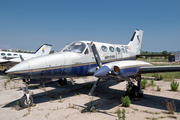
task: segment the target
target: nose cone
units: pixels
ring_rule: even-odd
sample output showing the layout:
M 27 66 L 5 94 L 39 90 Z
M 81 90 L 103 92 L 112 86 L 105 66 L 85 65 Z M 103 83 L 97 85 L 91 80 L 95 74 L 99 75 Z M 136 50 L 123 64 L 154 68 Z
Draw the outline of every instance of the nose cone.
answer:
M 6 71 L 6 73 L 11 74 L 20 73 L 20 72 L 29 70 L 29 68 L 28 63 L 24 62 L 22 62 L 18 64 L 10 69 Z
M 110 70 L 110 68 L 106 66 L 104 66 L 102 67 L 95 72 L 94 75 L 94 76 L 98 78 L 102 78 L 107 77 L 107 74 Z

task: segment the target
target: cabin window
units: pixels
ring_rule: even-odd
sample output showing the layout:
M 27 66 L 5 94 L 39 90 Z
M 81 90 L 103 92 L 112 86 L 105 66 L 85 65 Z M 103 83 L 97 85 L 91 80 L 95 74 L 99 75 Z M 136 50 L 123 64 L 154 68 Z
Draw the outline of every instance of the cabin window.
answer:
M 7 56 L 12 56 L 12 54 L 8 53 Z
M 109 49 L 111 52 L 114 52 L 114 47 L 110 46 Z
M 122 52 L 121 51 L 119 47 L 116 47 L 116 51 L 118 52 Z
M 6 54 L 5 53 L 1 53 L 1 56 L 5 56 Z
M 104 46 L 101 46 L 102 51 L 106 52 L 107 51 L 107 47 L 103 45 Z
M 84 54 L 89 54 L 89 50 L 87 48 L 86 51 L 85 50 Z
M 123 48 L 122 47 L 122 52 L 125 53 L 125 49 Z
M 12 54 L 15 56 L 17 56 L 17 54 Z
M 66 46 L 66 48 L 62 51 L 65 52 L 69 52 L 82 53 L 84 50 L 86 46 L 83 42 L 75 42 L 73 43 L 72 43 Z

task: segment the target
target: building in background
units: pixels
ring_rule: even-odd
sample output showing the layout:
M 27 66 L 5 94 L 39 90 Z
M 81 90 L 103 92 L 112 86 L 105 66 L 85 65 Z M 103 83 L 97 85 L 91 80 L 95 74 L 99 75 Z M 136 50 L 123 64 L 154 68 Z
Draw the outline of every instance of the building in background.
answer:
M 180 62 L 180 52 L 176 52 L 174 53 L 175 55 L 175 62 Z

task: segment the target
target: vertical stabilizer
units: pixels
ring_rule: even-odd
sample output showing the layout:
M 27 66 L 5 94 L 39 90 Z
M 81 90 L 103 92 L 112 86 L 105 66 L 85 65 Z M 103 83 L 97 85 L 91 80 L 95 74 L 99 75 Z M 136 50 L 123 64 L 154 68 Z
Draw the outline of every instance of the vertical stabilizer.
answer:
M 143 37 L 143 31 L 141 30 L 135 30 L 135 31 L 131 39 L 131 40 L 128 45 L 131 49 L 133 53 L 135 53 L 137 55 L 141 54 L 142 43 Z
M 39 49 L 38 48 L 34 54 L 37 56 L 40 56 L 49 54 L 51 50 L 52 46 L 53 45 L 46 44 L 42 45 Z

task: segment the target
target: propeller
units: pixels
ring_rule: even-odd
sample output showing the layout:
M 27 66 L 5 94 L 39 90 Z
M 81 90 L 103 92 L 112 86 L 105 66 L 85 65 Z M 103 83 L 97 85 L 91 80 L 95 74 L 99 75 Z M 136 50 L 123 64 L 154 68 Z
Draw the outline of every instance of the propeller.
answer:
M 22 63 L 24 60 L 25 59 L 21 56 L 23 55 L 19 55 Z
M 97 51 L 95 44 L 94 43 L 91 47 L 95 58 L 96 62 L 100 69 L 102 66 L 101 59 Z
M 94 55 L 96 62 L 100 69 L 102 66 L 102 64 L 101 59 L 97 51 L 95 44 L 94 45 L 92 41 L 91 44 L 92 51 Z M 89 96 L 91 96 L 98 84 L 101 78 L 98 78 L 98 79 L 94 84 L 89 93 Z
M 128 77 L 116 74 L 111 72 L 110 68 L 106 66 L 102 66 L 101 58 L 100 57 L 96 48 L 95 43 L 94 45 L 91 41 L 91 45 L 92 51 L 94 55 L 96 62 L 99 67 L 99 69 L 95 72 L 94 76 L 97 77 L 98 77 L 98 79 L 94 84 L 89 93 L 89 96 L 91 96 L 98 84 L 101 79 L 101 78 L 110 79 L 118 80 L 127 81 L 131 81 L 132 83 L 132 79 Z

